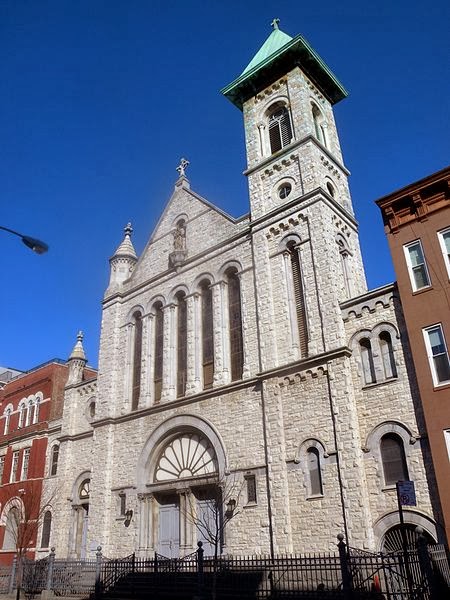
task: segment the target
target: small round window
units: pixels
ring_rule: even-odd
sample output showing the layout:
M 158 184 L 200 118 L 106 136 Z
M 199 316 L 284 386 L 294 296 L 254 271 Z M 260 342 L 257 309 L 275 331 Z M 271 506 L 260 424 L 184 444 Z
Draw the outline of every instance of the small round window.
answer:
M 287 198 L 290 194 L 292 190 L 292 187 L 290 183 L 284 183 L 279 187 L 278 192 L 278 194 L 281 199 L 283 199 Z

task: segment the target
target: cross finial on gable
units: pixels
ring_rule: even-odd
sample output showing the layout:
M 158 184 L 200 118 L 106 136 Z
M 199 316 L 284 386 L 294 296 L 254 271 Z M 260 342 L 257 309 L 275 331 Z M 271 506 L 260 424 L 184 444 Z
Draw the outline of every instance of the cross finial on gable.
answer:
M 276 18 L 275 17 L 271 23 L 272 28 L 275 30 L 275 29 L 279 29 L 278 25 L 280 21 L 280 19 Z
M 189 161 L 187 159 L 183 158 L 181 158 L 179 166 L 175 169 L 178 171 L 180 178 L 183 177 L 185 177 L 185 171 L 188 165 L 189 165 Z
M 131 236 L 133 229 L 131 225 L 131 222 L 128 222 L 124 229 L 124 232 L 126 236 Z

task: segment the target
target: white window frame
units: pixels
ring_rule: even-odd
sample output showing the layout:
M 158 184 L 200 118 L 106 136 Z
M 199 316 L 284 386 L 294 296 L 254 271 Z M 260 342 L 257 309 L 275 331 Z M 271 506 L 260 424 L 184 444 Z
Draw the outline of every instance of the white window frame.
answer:
M 450 461 L 450 429 L 446 429 L 448 430 L 444 430 L 444 436 L 447 448 L 448 456 Z
M 31 448 L 25 448 L 22 455 L 22 463 L 21 470 L 20 481 L 26 480 L 28 477 L 28 473 L 30 456 Z
M 3 474 L 4 472 L 5 459 L 5 455 L 1 455 L 0 458 L 0 485 L 2 485 Z
M 406 261 L 410 278 L 412 288 L 413 292 L 423 290 L 431 287 L 431 281 L 422 244 L 420 239 L 417 239 L 403 246 Z M 426 285 L 419 287 L 417 286 L 410 254 L 409 249 L 417 244 L 419 245 L 422 253 L 423 259 L 423 264 L 425 271 L 428 283 Z
M 445 265 L 447 270 L 447 274 L 450 280 L 450 262 L 449 257 L 445 243 L 444 238 L 444 234 L 448 233 L 449 235 L 450 233 L 450 229 L 448 226 L 447 228 L 438 232 L 438 237 L 442 252 Z
M 441 324 L 438 323 L 423 329 L 424 339 L 429 363 L 432 375 L 434 386 L 436 387 L 444 385 L 448 385 L 450 383 L 450 379 L 441 382 L 438 379 L 437 373 L 435 365 L 434 356 L 432 352 L 432 348 L 430 342 L 429 335 L 432 330 L 439 329 L 441 334 L 447 358 L 449 360 L 448 348 L 446 342 L 444 332 Z
M 10 479 L 10 483 L 18 482 L 17 475 L 19 461 L 19 457 L 20 451 L 18 450 L 13 452 L 12 459 L 11 468 Z

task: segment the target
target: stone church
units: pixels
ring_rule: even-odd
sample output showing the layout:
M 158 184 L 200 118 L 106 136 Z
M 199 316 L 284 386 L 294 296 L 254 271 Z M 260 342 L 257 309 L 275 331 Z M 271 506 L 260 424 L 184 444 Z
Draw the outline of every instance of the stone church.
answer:
M 292 38 L 280 30 L 276 19 L 269 37 L 239 77 L 221 91 L 242 112 L 245 130 L 250 205 L 248 214 L 236 219 L 193 191 L 188 178 L 188 161 L 181 160 L 173 193 L 141 256 L 135 254 L 130 224 L 110 261 L 110 282 L 104 296 L 98 378 L 83 382 L 81 374 L 86 361 L 80 335 L 69 360 L 70 371 L 60 432 L 48 447 L 58 447 L 58 473 L 46 483 L 59 489 L 54 511 L 52 541 L 58 556 L 91 557 L 99 544 L 108 558 L 136 552 L 139 556 L 183 556 L 193 552 L 201 539 L 208 555 L 215 544 L 198 524 L 209 520 L 211 505 L 219 508 L 219 552 L 241 555 L 335 550 L 337 533 L 343 533 L 351 546 L 374 550 L 395 548 L 398 541 L 397 480 L 413 480 L 418 503 L 403 510 L 410 536 L 419 524 L 433 541 L 441 538 L 440 516 L 434 507 L 434 486 L 419 400 L 395 284 L 368 291 L 345 167 L 333 114 L 333 105 L 347 97 L 344 87 L 301 35 Z

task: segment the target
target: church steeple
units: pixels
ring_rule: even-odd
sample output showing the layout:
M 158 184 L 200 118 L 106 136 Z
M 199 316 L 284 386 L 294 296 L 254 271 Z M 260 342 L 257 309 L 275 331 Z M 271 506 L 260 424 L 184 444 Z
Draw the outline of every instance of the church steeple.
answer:
M 83 370 L 87 362 L 87 361 L 82 342 L 84 336 L 83 335 L 82 331 L 79 331 L 77 335 L 77 341 L 74 347 L 68 360 L 69 372 L 67 383 L 67 385 L 72 385 L 77 384 L 81 382 L 83 378 Z
M 137 261 L 137 256 L 131 240 L 131 235 L 133 230 L 129 222 L 124 229 L 125 236 L 123 240 L 116 250 L 114 254 L 110 259 L 111 272 L 110 273 L 110 286 L 116 284 L 120 284 L 131 276 L 131 274 Z

